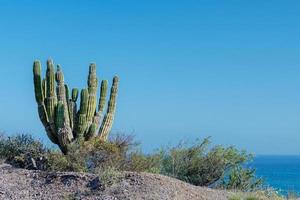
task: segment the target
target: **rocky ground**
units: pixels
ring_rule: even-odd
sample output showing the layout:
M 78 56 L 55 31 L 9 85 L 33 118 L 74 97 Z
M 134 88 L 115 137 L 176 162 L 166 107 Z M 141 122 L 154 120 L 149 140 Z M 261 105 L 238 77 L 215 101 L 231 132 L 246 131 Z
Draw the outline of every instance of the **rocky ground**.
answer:
M 77 173 L 67 172 L 69 173 L 34 171 L 30 171 L 22 169 L 16 169 L 9 165 L 4 164 L 0 166 L 0 199 L 9 200 L 33 200 L 37 199 L 50 200 L 67 200 L 72 199 L 95 200 L 226 200 L 230 196 L 228 192 L 193 186 L 178 180 L 160 175 L 144 173 L 135 173 L 127 172 L 122 175 L 120 181 L 109 187 L 105 187 L 100 178 L 93 174 Z

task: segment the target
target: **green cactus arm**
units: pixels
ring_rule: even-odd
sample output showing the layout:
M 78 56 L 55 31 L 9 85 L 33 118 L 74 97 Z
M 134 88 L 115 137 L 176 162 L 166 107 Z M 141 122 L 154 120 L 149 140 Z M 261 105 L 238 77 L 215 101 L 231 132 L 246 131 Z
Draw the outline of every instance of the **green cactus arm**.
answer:
M 78 96 L 78 89 L 77 88 L 73 88 L 72 91 L 72 100 L 73 102 L 77 102 Z
M 66 100 L 66 91 L 64 81 L 64 76 L 62 71 L 60 65 L 57 65 L 57 70 L 55 75 L 57 84 L 56 90 L 58 101 L 65 102 Z
M 64 83 L 64 76 L 61 68 L 58 64 L 57 69 L 56 75 L 57 89 L 57 96 L 58 102 L 63 103 L 64 107 L 65 107 L 64 112 L 65 114 L 64 119 L 65 117 L 65 122 L 66 126 L 69 126 L 69 117 L 68 110 L 67 99 L 66 95 L 67 95 L 66 87 Z
M 102 113 L 104 110 L 106 99 L 108 85 L 108 81 L 107 80 L 103 80 L 101 83 L 100 97 L 99 99 L 98 112 Z
M 56 109 L 56 111 L 55 124 L 57 129 L 62 128 L 64 125 L 64 121 L 65 119 L 64 114 L 65 110 L 64 112 L 65 109 L 64 104 L 62 102 L 58 102 Z
M 112 83 L 110 98 L 108 104 L 107 112 L 110 113 L 114 113 L 115 111 L 116 105 L 116 101 L 118 90 L 119 79 L 118 76 L 115 76 L 113 80 L 113 85 Z
M 89 96 L 87 112 L 87 121 L 89 126 L 91 124 L 96 111 L 97 101 L 97 99 L 96 94 L 97 96 L 98 81 L 96 73 L 96 64 L 92 63 L 89 67 L 88 84 L 88 88 Z
M 50 59 L 48 59 L 47 62 L 46 78 L 47 84 L 47 91 L 46 96 L 48 97 L 52 97 L 56 96 L 55 89 L 55 78 L 54 65 L 52 60 Z
M 54 121 L 55 114 L 55 110 L 57 103 L 57 99 L 55 91 L 55 78 L 54 65 L 52 60 L 50 59 L 47 60 L 46 80 L 46 101 L 45 99 L 46 104 L 46 108 L 49 119 L 50 125 L 51 123 L 51 127 L 54 131 L 56 129 Z
M 89 97 L 88 91 L 87 89 L 84 89 L 82 90 L 81 91 L 80 107 L 80 111 L 79 109 L 80 114 L 85 114 L 87 113 L 88 101 L 88 95 Z
M 54 121 L 55 121 L 55 111 L 57 103 L 56 97 L 47 97 L 45 100 L 45 104 L 48 117 L 49 121 L 49 123 L 53 132 L 56 132 L 56 129 Z
M 67 103 L 68 101 L 70 96 L 69 93 L 69 88 L 67 84 L 65 84 L 65 88 L 66 98 Z
M 66 101 L 65 101 L 67 110 L 66 115 L 67 113 L 70 128 L 72 129 L 73 127 L 73 113 L 69 113 L 72 112 L 73 112 L 73 108 L 71 108 L 72 104 L 70 107 L 70 103 L 73 102 L 68 98 L 70 98 L 69 89 L 69 88 L 67 84 L 64 84 L 65 90 Z
M 89 72 L 88 79 L 87 84 L 88 82 L 88 88 L 89 94 L 96 94 L 98 85 L 98 81 L 96 73 L 96 65 L 95 63 L 91 63 L 89 67 Z
M 99 128 L 102 117 L 102 114 L 104 110 L 106 100 L 107 90 L 108 81 L 107 80 L 103 80 L 101 83 L 100 97 L 99 98 L 98 110 L 95 114 L 93 120 L 93 124 L 94 122 L 97 126 L 97 130 Z
M 63 153 L 67 154 L 67 148 L 73 139 L 73 136 L 72 131 L 70 127 L 66 125 L 65 107 L 64 103 L 60 102 L 58 102 L 56 112 L 56 119 L 55 123 L 57 128 L 57 135 L 59 143 L 58 144 Z
M 93 95 L 89 95 L 88 103 L 87 112 L 87 122 L 90 124 L 91 123 L 96 111 L 97 97 Z
M 98 126 L 96 123 L 92 123 L 89 128 L 90 129 L 86 132 L 85 137 L 84 135 L 86 141 L 90 140 L 91 138 L 95 137 L 95 136 L 97 132 Z
M 40 104 L 42 105 L 38 105 L 38 109 L 39 117 L 42 122 L 44 126 L 48 137 L 54 144 L 58 144 L 58 140 L 55 130 L 52 129 L 50 123 L 48 123 L 48 119 L 46 109 L 44 104 Z
M 46 99 L 47 88 L 46 79 L 43 79 L 42 83 L 43 95 Z
M 114 114 L 108 113 L 106 113 L 104 117 L 98 134 L 101 141 L 107 141 L 110 131 L 111 131 L 114 119 Z
M 116 100 L 118 91 L 119 79 L 116 75 L 113 80 L 113 83 L 111 88 L 110 99 L 109 99 L 107 111 L 102 122 L 99 132 L 100 140 L 106 141 L 111 130 L 113 124 L 116 106 Z
M 75 128 L 76 123 L 77 111 L 77 103 L 76 103 L 78 96 L 78 89 L 74 88 L 72 90 L 72 97 L 73 98 L 69 99 L 68 103 L 69 115 L 70 121 L 70 125 L 74 133 L 75 136 L 76 133 L 75 132 L 76 126 Z
M 77 126 L 75 138 L 78 140 L 82 140 L 84 137 L 85 133 L 87 129 L 87 127 L 86 114 L 80 114 L 78 115 Z
M 40 61 L 35 60 L 33 66 L 34 82 L 35 95 L 36 101 L 38 104 L 42 104 L 44 101 L 44 97 L 42 83 L 41 69 L 41 65 Z
M 78 138 L 83 138 L 85 132 L 87 128 L 87 121 L 86 116 L 88 105 L 89 94 L 88 93 L 88 89 L 82 89 L 81 92 L 80 106 L 78 114 L 77 122 L 76 135 L 75 137 Z
M 74 103 L 75 104 L 71 99 L 68 101 L 68 109 L 70 124 L 71 129 L 73 130 L 74 124 L 74 115 L 77 113 L 74 113 L 74 105 L 75 107 Z
M 70 141 L 74 138 L 74 137 L 70 124 L 69 111 L 68 104 L 66 96 L 66 88 L 64 82 L 64 76 L 61 68 L 58 64 L 56 74 L 57 90 L 57 94 L 58 104 L 62 105 L 64 109 L 63 110 L 63 127 L 57 127 L 58 137 L 61 147 L 67 145 L 60 142 L 64 141 L 63 142 L 71 140 Z M 59 130 L 61 130 L 62 128 L 63 131 L 60 135 Z M 67 140 L 62 140 L 62 136 L 63 138 L 67 138 Z M 62 133 L 66 135 L 61 135 Z M 57 115 L 56 118 L 58 117 Z M 56 121 L 58 120 L 57 118 Z
M 44 96 L 42 80 L 41 71 L 41 65 L 39 61 L 35 61 L 33 66 L 34 82 L 35 93 L 36 101 L 38 105 L 38 112 L 40 119 L 45 127 L 45 129 L 48 125 L 48 121 L 49 122 L 47 114 L 44 103 Z
M 44 104 L 40 104 L 39 106 L 38 104 L 38 111 L 39 117 L 41 121 L 45 128 L 49 126 L 47 112 L 46 114 L 46 109 Z

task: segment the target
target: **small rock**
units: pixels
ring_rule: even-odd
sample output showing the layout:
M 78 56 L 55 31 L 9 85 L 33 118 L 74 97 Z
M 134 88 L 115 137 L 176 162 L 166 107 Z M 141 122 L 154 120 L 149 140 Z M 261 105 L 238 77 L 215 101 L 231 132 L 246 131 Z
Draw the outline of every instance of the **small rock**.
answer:
M 105 189 L 104 185 L 102 184 L 99 178 L 100 177 L 97 177 L 95 178 L 91 181 L 88 183 L 87 187 L 88 187 L 92 190 L 100 190 L 104 191 Z
M 66 186 L 70 187 L 74 181 L 75 182 L 77 180 L 77 176 L 73 175 L 63 175 L 62 177 L 61 175 L 61 180 L 65 186 Z

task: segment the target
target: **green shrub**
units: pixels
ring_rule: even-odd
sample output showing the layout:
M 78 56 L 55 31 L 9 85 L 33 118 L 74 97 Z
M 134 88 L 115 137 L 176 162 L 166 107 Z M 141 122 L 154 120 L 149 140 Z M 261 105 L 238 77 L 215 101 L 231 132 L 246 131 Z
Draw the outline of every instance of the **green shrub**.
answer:
M 154 154 L 146 155 L 144 154 L 140 151 L 134 151 L 136 152 L 131 152 L 128 156 L 127 160 L 128 160 L 126 165 L 122 168 L 127 171 L 144 172 L 154 173 L 159 174 L 161 171 L 161 155 L 159 154 Z
M 26 168 L 34 168 L 38 167 L 43 168 L 45 167 L 44 164 L 45 161 L 44 156 L 48 151 L 39 140 L 35 140 L 31 135 L 25 134 L 17 135 L 9 137 L 5 137 L 3 133 L 0 137 L 0 159 L 4 160 L 8 163 L 13 165 L 17 167 Z M 42 166 L 35 166 L 37 165 L 44 165 Z
M 110 167 L 103 169 L 97 168 L 96 173 L 99 177 L 101 181 L 102 184 L 106 187 L 112 186 L 113 185 L 119 183 L 122 177 L 122 176 L 121 172 L 114 168 Z
M 107 142 L 101 141 L 97 139 L 93 139 L 86 142 L 79 143 L 74 143 L 73 145 L 68 147 L 69 151 L 67 155 L 64 155 L 58 152 L 52 152 L 48 154 L 48 169 L 54 171 L 72 171 L 85 172 L 98 173 L 99 170 L 111 168 L 120 171 L 129 171 L 148 172 L 159 173 L 160 157 L 156 155 L 144 155 L 139 149 L 139 144 L 133 141 L 133 137 L 129 136 L 121 135 L 116 135 Z
M 263 182 L 262 179 L 256 178 L 255 175 L 255 169 L 248 169 L 243 168 L 240 166 L 235 166 L 234 168 L 230 170 L 228 174 L 229 174 L 227 178 L 223 180 L 220 186 L 223 189 L 238 189 L 244 191 L 252 191 L 262 187 Z
M 56 151 L 51 151 L 53 152 L 48 153 L 47 157 L 48 159 L 47 166 L 47 170 L 52 171 L 59 171 L 63 172 L 63 171 L 82 172 L 88 172 L 88 169 L 87 171 L 85 160 L 79 152 L 74 152 L 70 154 L 66 155 L 65 155 L 60 152 Z
M 49 152 L 47 156 L 48 160 L 48 170 L 53 171 L 65 171 L 86 172 L 90 172 L 94 173 L 96 168 L 96 167 L 103 168 L 106 166 L 115 165 L 118 163 L 116 158 L 118 157 L 118 148 L 114 145 L 107 143 L 103 142 L 103 144 L 99 144 L 100 142 L 96 140 L 93 140 L 88 142 L 74 143 L 68 147 L 69 151 L 67 155 L 65 155 L 58 151 L 53 151 Z
M 229 147 L 217 146 L 209 149 L 210 141 L 208 137 L 202 142 L 197 141 L 194 145 L 190 145 L 181 144 L 175 147 L 163 151 L 162 164 L 162 173 L 198 186 L 207 186 L 217 188 L 235 189 L 237 190 L 250 191 L 261 187 L 261 180 L 255 178 L 254 171 L 243 168 L 243 167 L 247 161 L 251 160 L 252 156 L 244 151 L 240 151 L 233 147 Z

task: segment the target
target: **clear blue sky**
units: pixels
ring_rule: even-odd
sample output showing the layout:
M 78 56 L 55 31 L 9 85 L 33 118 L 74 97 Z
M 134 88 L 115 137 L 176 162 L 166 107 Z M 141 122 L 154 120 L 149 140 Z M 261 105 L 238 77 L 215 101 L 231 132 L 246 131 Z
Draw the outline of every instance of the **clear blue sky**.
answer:
M 197 0 L 143 1 L 139 0 L 83 1 L 17 1 L 5 0 L 0 2 L 0 86 L 0 129 L 8 133 L 27 132 L 48 141 L 38 117 L 34 98 L 32 78 L 32 64 L 34 59 L 40 59 L 44 64 L 49 56 L 63 67 L 67 82 L 70 86 L 82 88 L 86 83 L 88 64 L 94 60 L 97 64 L 99 77 L 109 79 L 115 74 L 120 75 L 121 81 L 117 115 L 113 131 L 133 132 L 143 144 L 144 149 L 148 151 L 164 144 L 173 143 L 181 139 L 191 140 L 211 136 L 215 144 L 232 144 L 258 154 L 300 154 L 300 2 L 296 0 L 265 0 L 237 1 Z

